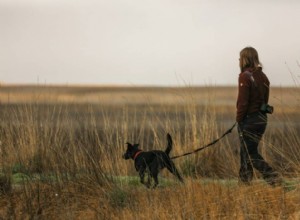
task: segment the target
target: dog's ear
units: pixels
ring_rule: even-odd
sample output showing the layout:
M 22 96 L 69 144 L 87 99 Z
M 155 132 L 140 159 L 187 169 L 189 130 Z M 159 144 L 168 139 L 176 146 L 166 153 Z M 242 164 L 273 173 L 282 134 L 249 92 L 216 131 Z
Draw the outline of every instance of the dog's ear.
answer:
M 132 144 L 128 142 L 124 143 L 127 144 L 128 147 L 132 147 Z
M 134 144 L 133 146 L 137 148 L 138 148 L 139 144 Z

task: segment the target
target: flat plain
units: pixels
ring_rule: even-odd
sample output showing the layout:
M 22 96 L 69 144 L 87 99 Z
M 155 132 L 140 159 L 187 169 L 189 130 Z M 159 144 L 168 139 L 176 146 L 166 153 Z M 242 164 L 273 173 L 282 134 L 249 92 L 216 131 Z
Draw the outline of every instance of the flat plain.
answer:
M 174 143 L 172 156 L 195 150 L 219 137 L 235 122 L 235 110 L 237 87 L 195 87 L 191 86 L 179 87 L 153 87 L 85 86 L 15 85 L 0 85 L 0 166 L 1 170 L 0 187 L 0 216 L 4 219 L 45 219 L 227 219 L 300 219 L 300 209 L 299 176 L 300 170 L 300 91 L 299 87 L 281 88 L 271 88 L 270 97 L 270 104 L 274 106 L 276 112 L 268 117 L 268 127 L 260 146 L 260 151 L 263 156 L 282 176 L 284 180 L 283 187 L 270 187 L 262 180 L 259 173 L 255 173 L 253 184 L 246 186 L 238 182 L 239 158 L 239 141 L 236 129 L 216 144 L 196 154 L 173 160 L 185 179 L 185 184 L 178 183 L 174 177 L 166 172 L 160 174 L 161 184 L 157 189 L 148 189 L 140 184 L 132 161 L 122 160 L 122 154 L 126 148 L 125 142 L 139 143 L 143 150 L 164 149 L 166 145 L 166 133 L 171 133 Z

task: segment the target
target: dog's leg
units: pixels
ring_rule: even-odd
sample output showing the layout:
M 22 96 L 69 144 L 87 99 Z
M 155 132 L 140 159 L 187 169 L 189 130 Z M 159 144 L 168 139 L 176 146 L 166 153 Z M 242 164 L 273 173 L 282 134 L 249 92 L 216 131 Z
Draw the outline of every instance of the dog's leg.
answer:
M 141 183 L 149 188 L 147 185 L 147 183 L 146 185 L 144 181 L 145 173 L 145 169 L 143 168 L 142 167 L 139 171 L 140 181 Z
M 166 166 L 169 171 L 177 177 L 180 181 L 181 182 L 183 183 L 184 182 L 183 179 L 176 168 L 174 163 L 170 160 L 169 159 L 167 166 Z
M 157 159 L 159 158 L 158 157 L 150 164 L 149 169 L 151 178 L 153 178 L 154 182 L 154 184 L 152 188 L 156 188 L 159 183 L 158 180 L 158 174 L 161 169 L 161 164 L 160 166 L 161 161 Z
M 151 184 L 151 176 L 147 169 L 145 168 L 143 168 L 139 170 L 140 180 L 140 182 L 148 188 L 150 188 Z M 148 179 L 147 178 L 147 183 L 145 183 L 145 173 L 147 173 Z
M 151 186 L 151 180 L 152 176 L 151 176 L 150 172 L 148 172 L 148 176 L 147 187 L 150 188 Z
M 153 186 L 153 188 L 156 188 L 159 182 L 158 181 L 158 177 L 156 174 L 154 177 L 153 175 L 154 182 L 155 182 Z

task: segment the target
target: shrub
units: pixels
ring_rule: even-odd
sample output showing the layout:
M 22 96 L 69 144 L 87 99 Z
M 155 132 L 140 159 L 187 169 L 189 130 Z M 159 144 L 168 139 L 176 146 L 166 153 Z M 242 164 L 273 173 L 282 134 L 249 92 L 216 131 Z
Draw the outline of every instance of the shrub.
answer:
M 116 208 L 122 208 L 126 207 L 126 205 L 128 201 L 128 197 L 127 192 L 122 189 L 118 187 L 119 188 L 112 189 L 112 190 L 109 194 L 109 199 L 111 206 L 115 207 Z

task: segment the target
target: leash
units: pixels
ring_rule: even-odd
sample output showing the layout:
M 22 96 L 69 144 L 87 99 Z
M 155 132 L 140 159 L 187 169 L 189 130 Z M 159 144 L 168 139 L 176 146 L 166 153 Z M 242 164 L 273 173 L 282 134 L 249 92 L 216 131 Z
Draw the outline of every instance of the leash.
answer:
M 215 144 L 224 137 L 228 134 L 232 132 L 233 128 L 235 127 L 237 122 L 235 122 L 232 127 L 225 132 L 222 136 L 208 144 L 197 149 L 193 151 L 186 153 L 185 153 L 181 155 L 171 157 L 171 159 L 175 159 L 185 156 L 195 153 L 204 149 L 210 146 Z

